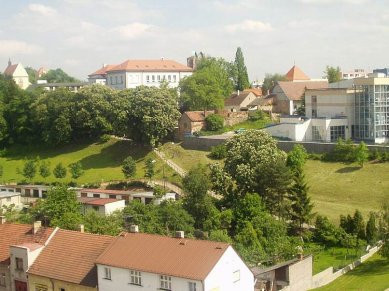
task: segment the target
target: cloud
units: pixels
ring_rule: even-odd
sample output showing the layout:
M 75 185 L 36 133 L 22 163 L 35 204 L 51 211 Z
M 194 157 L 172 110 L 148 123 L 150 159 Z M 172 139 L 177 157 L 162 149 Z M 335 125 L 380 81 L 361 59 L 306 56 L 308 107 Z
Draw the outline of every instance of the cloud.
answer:
M 32 55 L 41 53 L 43 50 L 43 48 L 39 46 L 21 41 L 13 40 L 1 40 L 0 38 L 0 55 L 14 55 L 19 54 Z
M 240 0 L 242 1 L 237 1 L 239 2 L 229 4 L 222 1 L 214 1 L 213 4 L 216 9 L 223 12 L 229 12 L 227 13 L 234 12 L 235 12 L 239 10 L 246 10 L 254 7 L 255 1 L 245 0 Z
M 134 39 L 144 35 L 145 33 L 150 32 L 153 27 L 154 29 L 154 26 L 138 22 L 137 22 L 125 25 L 116 27 L 112 29 L 112 33 L 116 33 L 123 39 Z
M 40 4 L 31 4 L 27 6 L 29 11 L 37 13 L 47 17 L 56 15 L 56 11 L 57 12 L 54 8 Z
M 235 24 L 226 26 L 226 31 L 232 33 L 239 31 L 243 31 L 260 32 L 269 31 L 273 29 L 270 23 L 266 23 L 259 21 L 249 20 L 247 20 L 240 23 Z

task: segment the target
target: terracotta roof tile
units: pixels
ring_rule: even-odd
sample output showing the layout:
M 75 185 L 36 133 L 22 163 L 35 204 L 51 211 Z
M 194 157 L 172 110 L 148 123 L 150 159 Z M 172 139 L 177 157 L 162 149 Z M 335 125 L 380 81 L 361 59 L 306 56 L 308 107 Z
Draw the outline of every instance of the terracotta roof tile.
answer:
M 88 74 L 89 77 L 93 76 L 97 76 L 100 75 L 105 76 L 107 71 L 115 67 L 117 65 L 105 65 L 105 66 L 101 68 L 93 73 L 92 72 L 89 76 Z
M 107 265 L 121 268 L 137 270 L 147 272 L 197 280 L 204 280 L 230 245 L 225 243 L 201 240 L 197 240 L 184 238 L 173 238 L 164 236 L 140 233 L 126 233 L 117 238 L 102 254 L 96 261 L 97 264 Z
M 189 119 L 193 122 L 201 122 L 205 120 L 205 117 L 211 114 L 213 114 L 213 111 L 206 111 L 204 117 L 204 111 L 188 111 L 183 113 L 188 116 Z
M 310 78 L 298 67 L 294 65 L 288 72 L 286 75 L 286 79 L 287 81 L 302 80 L 310 80 Z
M 4 75 L 7 75 L 12 76 L 14 73 L 18 65 L 19 64 L 16 64 L 8 66 L 4 72 Z
M 151 72 L 162 72 L 166 71 L 169 72 L 192 72 L 193 70 L 192 68 L 188 67 L 177 62 L 172 60 L 128 60 L 108 70 L 108 72 L 115 71 L 127 71 L 140 72 L 144 71 Z
M 97 271 L 95 265 L 95 260 L 103 251 L 116 238 L 111 236 L 107 236 L 63 230 L 58 230 L 44 250 L 42 252 L 28 271 L 27 273 L 81 285 L 93 287 L 97 287 Z
M 262 89 L 260 88 L 248 88 L 250 89 L 246 89 L 243 91 L 252 92 L 255 96 L 256 94 L 256 97 L 262 96 Z
M 10 224 L 6 223 L 0 225 L 0 264 L 9 264 L 9 247 L 12 245 L 35 244 L 39 244 L 43 245 L 54 230 L 51 228 L 42 228 L 35 234 L 33 234 L 33 229 L 32 225 L 18 224 Z
M 278 84 L 288 99 L 293 100 L 301 100 L 303 95 L 305 91 L 305 89 L 313 89 L 328 88 L 328 82 L 326 81 L 309 81 L 303 82 L 305 81 L 299 82 L 279 81 Z
M 248 91 L 242 91 L 244 92 L 240 92 L 238 96 L 238 93 L 234 93 L 224 101 L 224 105 L 227 106 L 238 106 L 244 101 L 246 97 L 250 95 L 250 93 L 253 94 L 252 92 Z

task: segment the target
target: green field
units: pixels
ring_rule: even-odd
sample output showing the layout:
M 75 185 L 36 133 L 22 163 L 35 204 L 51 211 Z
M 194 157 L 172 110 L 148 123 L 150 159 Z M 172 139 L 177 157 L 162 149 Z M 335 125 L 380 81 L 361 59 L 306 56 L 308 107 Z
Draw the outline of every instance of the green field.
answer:
M 95 143 L 73 144 L 55 148 L 47 148 L 43 146 L 18 146 L 10 148 L 4 156 L 0 158 L 0 163 L 3 167 L 4 171 L 2 182 L 11 183 L 22 181 L 26 179 L 20 174 L 26 159 L 34 159 L 38 157 L 42 160 L 46 160 L 50 162 L 50 168 L 53 169 L 57 163 L 62 162 L 64 166 L 77 161 L 81 161 L 85 173 L 76 181 L 81 184 L 86 183 L 97 183 L 119 180 L 124 180 L 124 176 L 121 171 L 121 163 L 127 156 L 131 155 L 137 161 L 137 169 L 136 178 L 144 178 L 145 162 L 149 157 L 155 160 L 155 175 L 154 179 L 162 179 L 162 172 L 165 171 L 165 176 L 169 177 L 169 181 L 177 183 L 180 179 L 169 167 L 163 166 L 163 162 L 147 147 L 136 145 L 128 141 L 112 139 L 104 143 L 97 142 Z M 55 181 L 68 182 L 72 181 L 68 170 L 67 178 L 61 179 L 57 179 L 52 175 L 44 179 L 37 174 L 33 180 L 34 183 L 41 182 L 49 183 Z
M 315 289 L 313 290 L 321 291 L 356 290 L 383 291 L 389 287 L 389 260 L 385 259 L 380 256 L 376 254 L 371 258 L 353 270 L 347 273 L 331 283 L 321 288 Z

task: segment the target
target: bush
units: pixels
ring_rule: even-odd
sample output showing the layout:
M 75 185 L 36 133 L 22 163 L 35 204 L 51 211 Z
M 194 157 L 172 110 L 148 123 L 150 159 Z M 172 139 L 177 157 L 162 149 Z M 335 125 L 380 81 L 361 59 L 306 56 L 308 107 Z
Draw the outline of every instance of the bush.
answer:
M 381 163 L 382 162 L 388 162 L 389 160 L 389 153 L 385 151 L 386 152 L 382 152 L 379 159 Z
M 315 160 L 321 160 L 323 159 L 323 155 L 322 154 L 312 153 L 308 155 L 308 159 Z
M 206 123 L 206 129 L 210 131 L 216 131 L 222 129 L 224 125 L 224 118 L 220 115 L 214 114 L 210 114 L 212 115 L 208 115 L 205 119 Z
M 222 144 L 215 146 L 211 148 L 211 151 L 210 156 L 212 159 L 216 159 L 218 160 L 223 159 L 225 158 L 227 153 L 226 151 L 226 147 Z
M 249 120 L 252 121 L 263 120 L 267 118 L 268 116 L 265 112 L 261 110 L 256 110 L 258 111 L 250 112 L 249 115 Z
M 369 152 L 369 160 L 371 161 L 378 160 L 380 158 L 380 154 L 378 150 L 376 149 L 375 149 Z
M 111 136 L 107 134 L 102 134 L 104 135 L 100 136 L 100 141 L 101 143 L 105 143 L 109 141 L 111 137 Z
M 356 147 L 350 139 L 347 140 L 339 139 L 334 149 L 329 153 L 325 155 L 325 159 L 329 161 L 343 162 L 347 163 L 351 163 L 356 161 Z

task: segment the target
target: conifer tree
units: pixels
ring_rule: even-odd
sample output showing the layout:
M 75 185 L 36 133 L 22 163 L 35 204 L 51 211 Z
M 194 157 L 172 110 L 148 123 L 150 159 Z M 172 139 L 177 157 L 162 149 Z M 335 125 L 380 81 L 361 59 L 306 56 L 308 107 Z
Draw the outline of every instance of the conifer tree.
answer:
M 235 88 L 237 90 L 242 90 L 246 89 L 250 87 L 250 84 L 248 76 L 247 69 L 244 62 L 244 58 L 242 50 L 239 46 L 236 52 L 235 60 L 236 78 L 235 83 L 236 81 Z

